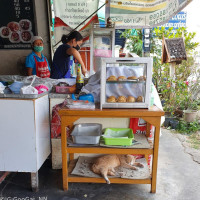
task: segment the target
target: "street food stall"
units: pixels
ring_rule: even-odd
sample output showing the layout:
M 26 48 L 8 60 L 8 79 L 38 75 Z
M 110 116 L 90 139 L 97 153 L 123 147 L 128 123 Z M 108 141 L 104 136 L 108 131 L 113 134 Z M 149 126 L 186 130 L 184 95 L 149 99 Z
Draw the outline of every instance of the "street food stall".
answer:
M 162 12 L 167 15 L 160 19 L 155 8 L 154 14 L 149 14 L 149 10 L 141 10 L 136 17 L 132 12 L 134 5 L 130 5 L 131 9 L 127 8 L 127 1 L 123 0 L 117 3 L 113 1 L 106 2 L 106 11 L 107 23 L 101 24 L 95 23 L 98 18 L 93 13 L 97 8 L 98 4 L 95 0 L 89 7 L 89 0 L 78 2 L 70 0 L 62 2 L 56 1 L 52 4 L 48 1 L 49 10 L 56 15 L 49 15 L 52 30 L 50 36 L 52 55 L 58 47 L 61 34 L 67 34 L 78 27 L 83 36 L 84 43 L 80 51 L 88 71 L 84 85 L 79 93 L 76 92 L 77 63 L 71 62 L 71 77 L 67 79 L 54 79 L 46 78 L 42 79 L 38 77 L 0 76 L 0 122 L 0 171 L 31 172 L 32 190 L 38 190 L 38 171 L 52 151 L 52 169 L 58 169 L 63 168 L 63 189 L 68 191 L 68 182 L 89 182 L 106 183 L 103 178 L 90 172 L 88 167 L 85 171 L 80 171 L 81 163 L 85 161 L 83 168 L 91 164 L 92 160 L 87 158 L 89 154 L 113 154 L 134 154 L 145 169 L 138 169 L 138 173 L 127 172 L 128 176 L 118 174 L 111 179 L 110 183 L 151 184 L 151 192 L 156 193 L 157 166 L 161 118 L 164 114 L 157 94 L 152 83 L 152 74 L 153 62 L 151 58 L 143 57 L 120 58 L 115 56 L 115 32 L 117 28 L 150 28 L 165 21 L 174 13 L 186 6 L 187 1 L 179 1 L 179 7 L 173 1 L 166 5 L 162 4 Z M 31 39 L 36 33 L 36 29 L 32 24 L 34 20 L 34 13 L 31 13 L 31 19 L 22 20 L 16 23 L 12 22 L 0 29 L 3 40 L 8 41 L 1 48 L 30 48 Z M 10 34 L 9 30 L 14 27 L 19 27 L 21 36 L 17 39 L 13 38 L 18 34 Z M 88 142 L 96 131 L 97 124 L 101 124 L 99 134 L 95 136 L 95 143 Z M 77 126 L 76 133 L 80 138 L 85 134 L 89 133 L 92 135 L 84 135 L 84 139 L 75 140 L 71 133 Z M 73 14 L 75 10 L 79 13 L 78 17 Z M 62 15 L 67 8 L 68 14 Z M 165 9 L 171 11 L 166 14 Z M 141 2 L 140 9 L 144 7 Z M 124 132 L 126 128 L 130 133 Z M 30 34 L 24 34 L 25 30 Z M 107 11 L 112 8 L 110 13 Z M 150 6 L 154 8 L 155 4 Z M 15 40 L 15 44 L 11 43 Z M 105 129 L 109 129 L 107 133 Z

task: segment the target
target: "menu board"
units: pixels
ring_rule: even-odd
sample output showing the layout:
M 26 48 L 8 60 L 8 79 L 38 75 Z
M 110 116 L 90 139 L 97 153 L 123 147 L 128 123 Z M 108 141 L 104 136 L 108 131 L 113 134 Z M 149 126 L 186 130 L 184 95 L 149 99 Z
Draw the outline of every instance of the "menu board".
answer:
M 31 49 L 31 45 L 32 37 L 37 34 L 36 33 L 35 21 L 34 8 L 34 0 L 0 0 L 0 49 Z

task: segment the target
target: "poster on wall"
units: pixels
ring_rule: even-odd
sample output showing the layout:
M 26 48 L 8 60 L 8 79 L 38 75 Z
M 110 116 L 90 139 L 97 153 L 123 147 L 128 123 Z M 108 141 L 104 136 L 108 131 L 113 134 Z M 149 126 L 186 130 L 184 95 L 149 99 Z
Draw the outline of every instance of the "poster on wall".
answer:
M 63 34 L 68 34 L 81 23 L 86 19 L 94 12 L 97 10 L 98 6 L 98 1 L 96 0 L 81 0 L 77 1 L 71 0 L 54 0 L 53 3 L 54 3 L 55 25 L 55 30 L 54 34 L 55 38 L 55 43 L 56 43 L 61 40 L 60 39 Z M 87 20 L 80 26 L 76 29 L 76 30 L 80 32 L 84 38 L 84 40 L 88 40 L 92 23 L 97 23 L 98 19 L 97 15 L 93 15 L 93 17 L 91 17 Z
M 148 28 L 152 27 L 159 26 L 165 23 L 181 10 L 191 2 L 193 0 L 150 0 L 152 1 L 146 0 L 122 0 L 118 1 L 114 0 L 110 0 L 110 16 L 113 22 L 115 22 L 117 28 Z
M 32 37 L 37 34 L 36 33 L 35 21 L 34 14 L 34 0 L 1 0 L 0 3 L 0 49 L 31 49 L 31 45 Z
M 74 29 L 76 27 L 88 17 L 95 11 L 97 10 L 98 6 L 98 1 L 96 0 L 81 0 L 77 1 L 71 0 L 54 0 L 55 14 L 56 17 L 60 18 L 63 22 L 69 26 Z M 82 24 L 79 28 L 79 30 L 85 26 L 90 20 L 89 18 L 87 21 Z

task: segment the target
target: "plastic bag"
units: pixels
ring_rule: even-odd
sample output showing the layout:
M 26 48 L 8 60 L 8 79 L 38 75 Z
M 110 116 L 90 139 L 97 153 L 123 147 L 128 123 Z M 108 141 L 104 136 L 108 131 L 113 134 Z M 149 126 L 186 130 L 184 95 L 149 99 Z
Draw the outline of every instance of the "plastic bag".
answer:
M 85 109 L 93 110 L 95 109 L 95 105 L 94 103 L 87 100 L 75 100 L 75 101 L 71 99 L 66 99 L 66 103 L 67 101 L 66 107 L 68 107 L 70 109 L 82 109 L 80 110 Z
M 19 81 L 23 82 L 26 86 L 31 84 L 33 86 L 42 85 L 40 84 L 47 86 L 49 90 L 50 91 L 54 85 L 56 85 L 60 82 L 65 82 L 69 84 L 70 86 L 75 84 L 76 83 L 76 79 L 72 78 L 63 79 L 59 79 L 43 78 L 37 77 L 36 75 L 28 76 L 10 75 L 0 75 L 0 81 L 7 81 L 5 82 L 12 81 Z
M 6 86 L 4 86 L 0 81 L 0 94 L 1 94 L 5 93 L 3 92 Z
M 38 90 L 33 87 L 30 85 L 26 86 L 25 86 L 21 88 L 21 92 L 19 93 L 24 94 L 38 94 Z
M 47 92 L 49 90 L 47 86 L 43 85 L 37 85 L 39 86 L 35 86 L 35 90 L 36 88 L 38 90 L 38 94 L 40 94 L 44 92 Z
M 23 87 L 24 83 L 20 81 L 14 81 L 14 83 L 12 83 L 12 84 L 8 86 L 13 93 L 15 94 L 19 94 L 22 87 Z

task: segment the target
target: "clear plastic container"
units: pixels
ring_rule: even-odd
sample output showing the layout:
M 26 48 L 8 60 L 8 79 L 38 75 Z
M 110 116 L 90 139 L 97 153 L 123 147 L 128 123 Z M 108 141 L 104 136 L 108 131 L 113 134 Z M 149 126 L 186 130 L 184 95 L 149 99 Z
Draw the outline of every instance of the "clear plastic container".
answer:
M 104 141 L 106 145 L 115 145 L 124 146 L 128 146 L 132 145 L 132 140 L 133 142 L 134 137 L 132 129 L 128 128 L 106 128 L 105 131 L 104 136 L 103 134 Z
M 73 142 L 79 144 L 99 144 L 100 137 L 102 134 L 102 124 L 94 123 L 82 123 L 84 124 L 79 124 L 75 125 L 75 126 L 71 134 L 72 136 Z
M 76 87 L 74 86 L 56 86 L 55 89 L 56 89 L 56 93 L 66 94 L 70 94 L 75 93 Z

